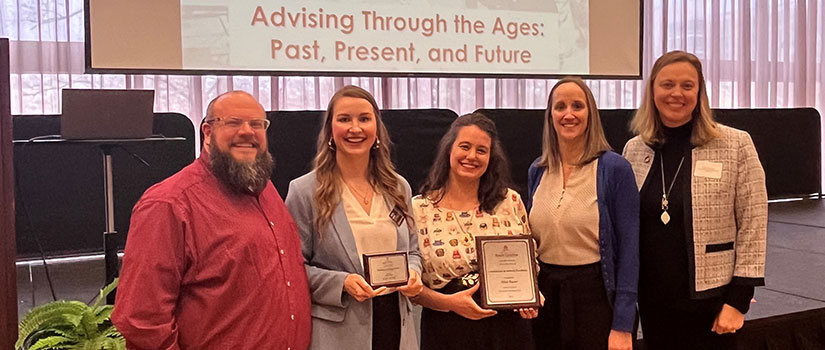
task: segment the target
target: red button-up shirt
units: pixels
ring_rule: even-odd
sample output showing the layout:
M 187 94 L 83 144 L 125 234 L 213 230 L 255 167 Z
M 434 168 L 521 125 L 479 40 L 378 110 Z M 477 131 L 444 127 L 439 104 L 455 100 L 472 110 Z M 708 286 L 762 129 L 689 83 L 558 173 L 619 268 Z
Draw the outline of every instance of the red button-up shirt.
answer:
M 147 190 L 133 210 L 112 320 L 125 338 L 129 349 L 306 349 L 310 340 L 310 297 L 297 228 L 273 185 L 269 183 L 259 196 L 236 194 L 219 182 L 209 169 L 207 154 L 203 156 L 176 174 Z

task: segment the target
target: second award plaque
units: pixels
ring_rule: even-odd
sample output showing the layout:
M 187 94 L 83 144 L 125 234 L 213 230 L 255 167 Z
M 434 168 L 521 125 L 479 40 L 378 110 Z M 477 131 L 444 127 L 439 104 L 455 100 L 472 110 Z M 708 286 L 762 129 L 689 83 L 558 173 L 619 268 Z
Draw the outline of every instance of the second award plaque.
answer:
M 481 307 L 489 309 L 497 309 L 540 308 L 540 300 L 536 277 L 535 254 L 531 236 L 475 236 L 479 272 L 481 299 Z
M 373 288 L 386 287 L 394 287 L 406 285 L 409 278 L 409 270 L 408 265 L 407 252 L 403 251 L 384 253 L 372 254 L 363 254 L 363 264 L 366 280 Z

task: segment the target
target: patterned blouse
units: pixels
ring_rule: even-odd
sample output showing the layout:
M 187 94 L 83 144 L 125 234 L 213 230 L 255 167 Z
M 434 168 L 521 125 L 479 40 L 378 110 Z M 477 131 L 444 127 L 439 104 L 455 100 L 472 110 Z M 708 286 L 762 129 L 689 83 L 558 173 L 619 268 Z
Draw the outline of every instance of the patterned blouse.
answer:
M 523 235 L 529 235 L 530 231 L 525 208 L 520 196 L 516 191 L 509 188 L 506 197 L 494 209 L 492 214 L 478 210 L 460 211 L 440 207 L 421 195 L 415 196 L 412 200 L 413 213 L 419 232 L 419 243 L 423 264 L 423 283 L 433 289 L 439 289 L 455 278 L 477 271 L 477 267 L 474 236 Z

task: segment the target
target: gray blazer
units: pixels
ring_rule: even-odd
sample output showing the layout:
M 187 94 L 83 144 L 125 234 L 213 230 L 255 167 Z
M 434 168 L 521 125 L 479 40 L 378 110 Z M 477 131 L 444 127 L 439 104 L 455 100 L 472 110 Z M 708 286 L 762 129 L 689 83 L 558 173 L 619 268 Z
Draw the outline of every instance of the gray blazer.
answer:
M 371 349 L 372 329 L 372 301 L 359 302 L 344 291 L 344 279 L 350 273 L 364 274 L 352 232 L 342 203 L 338 204 L 334 211 L 329 226 L 322 237 L 314 226 L 316 211 L 311 200 L 317 184 L 314 170 L 290 182 L 288 193 L 285 203 L 299 229 L 311 296 L 312 335 L 310 349 Z M 410 230 L 406 221 L 397 227 L 398 251 L 408 251 L 409 267 L 421 273 L 421 261 L 414 221 Z M 398 293 L 401 319 L 401 349 L 419 349 L 412 312 L 412 305 L 409 299 Z M 408 204 L 408 208 L 412 208 L 410 201 L 411 191 L 408 182 L 399 176 Z

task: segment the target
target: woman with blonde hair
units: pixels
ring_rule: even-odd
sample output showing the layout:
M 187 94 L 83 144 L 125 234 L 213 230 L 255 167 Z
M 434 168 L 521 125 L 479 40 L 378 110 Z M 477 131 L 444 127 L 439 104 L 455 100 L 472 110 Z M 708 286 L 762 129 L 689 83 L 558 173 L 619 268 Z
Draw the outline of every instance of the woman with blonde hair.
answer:
M 672 51 L 659 58 L 655 63 L 646 85 L 643 102 L 632 120 L 632 129 L 638 135 L 625 144 L 624 155 L 632 164 L 640 194 L 640 262 L 639 303 L 644 341 L 647 349 L 736 349 L 735 333 L 742 325 L 756 286 L 764 284 L 767 214 L 767 199 L 764 174 L 751 138 L 746 132 L 716 123 L 709 105 L 701 62 L 695 55 L 681 51 Z
M 411 217 L 410 188 L 406 180 L 396 173 L 390 158 L 390 139 L 373 96 L 359 87 L 346 86 L 335 93 L 329 103 L 318 139 L 313 171 L 290 182 L 286 204 L 299 229 L 311 296 L 312 334 L 311 349 L 418 349 L 418 343 L 409 298 L 416 296 L 423 287 L 420 278 L 421 266 L 415 225 Z M 396 288 L 373 288 L 364 280 L 363 254 L 407 251 L 410 276 L 407 285 Z
M 542 154 L 530 167 L 528 175 L 528 209 L 531 230 L 538 244 L 540 270 L 538 279 L 540 289 L 546 298 L 545 306 L 540 309 L 533 332 L 538 349 L 628 349 L 632 347 L 638 272 L 638 193 L 630 164 L 619 155 L 611 151 L 603 132 L 597 107 L 591 92 L 581 79 L 569 77 L 559 81 L 550 91 L 544 124 Z

